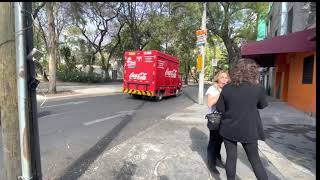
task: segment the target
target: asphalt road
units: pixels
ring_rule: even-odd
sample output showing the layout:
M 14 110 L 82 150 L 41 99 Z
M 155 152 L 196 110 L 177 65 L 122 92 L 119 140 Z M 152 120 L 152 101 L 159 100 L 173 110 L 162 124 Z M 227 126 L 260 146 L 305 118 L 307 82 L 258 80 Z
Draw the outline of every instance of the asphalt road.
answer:
M 38 111 L 41 156 L 43 179 L 76 179 L 84 173 L 88 167 L 102 152 L 115 146 L 135 135 L 171 114 L 183 109 L 189 106 L 197 101 L 198 91 L 198 86 L 185 88 L 183 93 L 178 97 L 167 98 L 160 102 L 156 102 L 145 100 L 135 99 L 125 94 L 80 98 L 75 98 L 64 100 L 47 101 Z M 2 156 L 0 160 L 2 162 L 0 166 L 3 166 Z

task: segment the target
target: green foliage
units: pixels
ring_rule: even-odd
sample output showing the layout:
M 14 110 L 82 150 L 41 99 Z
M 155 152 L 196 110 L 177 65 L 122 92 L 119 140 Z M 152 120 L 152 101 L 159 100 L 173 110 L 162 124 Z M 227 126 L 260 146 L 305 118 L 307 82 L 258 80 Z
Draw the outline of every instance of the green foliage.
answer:
M 171 55 L 176 56 L 180 59 L 180 66 L 181 70 L 179 70 L 185 74 L 183 75 L 187 75 L 190 73 L 191 67 L 195 67 L 197 55 L 195 51 L 196 47 L 196 30 L 200 29 L 201 17 L 201 7 L 199 3 L 191 2 L 187 3 L 183 3 L 171 2 L 170 5 L 171 16 L 167 28 L 168 29 L 167 34 L 168 38 L 166 40 L 171 43 L 168 49 L 168 52 L 173 54 Z
M 66 63 L 65 67 L 59 73 L 63 79 L 80 80 L 69 78 L 72 75 L 85 79 L 86 75 L 76 70 L 75 65 L 80 64 L 91 67 L 93 65 L 108 64 L 109 57 L 119 59 L 123 63 L 123 56 L 125 51 L 131 51 L 135 49 L 153 50 L 158 50 L 177 57 L 180 61 L 180 71 L 181 75 L 189 75 L 191 68 L 196 66 L 197 53 L 196 52 L 196 31 L 200 29 L 204 2 L 115 2 L 89 2 L 85 3 L 66 3 L 65 7 L 70 7 L 68 11 L 61 11 L 62 14 L 69 16 L 68 13 L 72 16 L 71 22 L 64 27 L 65 42 L 65 46 L 61 47 L 59 53 Z M 268 2 L 209 2 L 207 5 L 207 27 L 209 31 L 206 50 L 205 77 L 210 78 L 214 71 L 223 70 L 228 70 L 229 55 L 234 56 L 239 52 L 239 45 L 242 40 L 255 40 L 257 33 L 257 20 L 263 18 L 267 18 Z M 34 41 L 36 46 L 40 48 L 45 47 L 45 43 L 41 36 L 41 31 L 37 30 L 34 34 Z M 216 58 L 219 59 L 217 67 L 212 68 L 211 62 L 213 55 L 213 51 L 214 43 L 216 46 Z M 103 63 L 98 52 L 104 52 L 106 56 Z M 108 22 L 104 21 L 114 16 L 118 16 Z M 100 45 L 99 40 L 103 39 Z M 120 32 L 118 37 L 116 32 Z M 42 64 L 46 64 L 45 60 Z
M 221 70 L 226 71 L 228 71 L 229 67 L 228 63 L 227 54 L 226 50 L 222 41 L 218 36 L 213 36 L 210 38 L 208 38 L 208 42 L 206 48 L 205 70 L 205 78 L 207 79 L 211 79 L 213 75 L 214 74 L 215 74 Z M 217 66 L 215 67 L 212 66 L 212 60 L 214 56 L 214 48 L 215 50 L 217 62 Z M 214 47 L 215 45 L 215 49 Z
M 102 75 L 89 71 L 88 73 L 81 71 L 80 70 L 76 68 L 76 64 L 77 60 L 76 61 L 75 55 L 71 55 L 72 53 L 70 48 L 66 46 L 62 46 L 60 50 L 61 54 L 66 62 L 65 66 L 64 64 L 59 65 L 58 69 L 57 70 L 57 77 L 60 81 L 73 82 L 82 82 L 97 83 L 102 82 L 105 80 Z M 82 44 L 84 46 L 81 46 L 81 41 L 79 41 L 80 43 L 80 52 L 78 52 L 80 60 L 80 61 L 84 66 L 91 65 L 92 65 L 93 59 L 95 59 L 94 55 L 92 58 L 92 53 L 86 51 L 85 46 L 85 44 Z
M 60 65 L 58 69 L 57 70 L 57 76 L 58 80 L 68 82 L 79 82 L 96 83 L 100 83 L 105 81 L 105 80 L 102 75 L 95 73 L 88 73 L 81 71 L 80 72 L 77 68 L 73 71 L 69 72 L 65 65 Z
M 241 43 L 241 41 L 255 40 L 257 36 L 258 24 L 258 16 L 266 16 L 268 6 L 268 2 L 214 2 L 212 3 L 208 3 L 208 24 L 207 24 L 210 34 L 216 35 L 220 37 L 227 48 L 228 56 L 229 63 L 231 63 L 239 58 L 240 52 L 239 46 Z
M 62 46 L 60 49 L 60 53 L 62 56 L 66 64 L 67 72 L 71 72 L 75 70 L 76 66 L 76 60 L 75 56 L 71 56 L 71 49 L 67 46 Z
M 43 62 L 42 60 L 41 64 L 46 70 L 50 70 L 49 69 L 48 59 L 47 58 L 43 58 Z

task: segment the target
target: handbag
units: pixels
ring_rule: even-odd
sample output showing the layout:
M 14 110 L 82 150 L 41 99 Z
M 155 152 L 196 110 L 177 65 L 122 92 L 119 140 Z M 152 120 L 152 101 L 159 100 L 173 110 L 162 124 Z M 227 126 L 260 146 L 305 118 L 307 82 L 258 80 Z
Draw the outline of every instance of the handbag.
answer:
M 219 129 L 222 116 L 222 113 L 220 113 L 216 111 L 212 113 L 206 115 L 205 118 L 206 119 L 208 120 L 207 125 L 207 126 L 209 129 L 210 130 L 217 130 Z

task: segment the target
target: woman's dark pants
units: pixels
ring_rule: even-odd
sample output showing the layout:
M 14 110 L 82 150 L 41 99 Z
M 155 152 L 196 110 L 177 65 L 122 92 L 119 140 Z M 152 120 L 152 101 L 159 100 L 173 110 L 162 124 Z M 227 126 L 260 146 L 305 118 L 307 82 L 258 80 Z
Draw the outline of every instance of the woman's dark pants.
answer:
M 242 143 L 242 145 L 246 153 L 256 177 L 259 180 L 266 180 L 269 178 L 268 177 L 260 159 L 258 151 L 258 146 L 257 141 L 253 143 Z M 234 180 L 236 175 L 236 171 L 237 151 L 237 142 L 233 141 L 223 138 L 224 143 L 226 148 L 227 155 L 226 162 L 226 166 L 225 166 L 227 177 L 228 180 Z
M 220 152 L 221 148 L 221 143 L 222 145 L 223 140 L 220 134 L 219 135 L 219 130 L 210 130 L 210 134 L 209 141 L 207 149 L 207 153 L 208 163 L 209 167 L 211 168 L 216 166 L 216 159 L 220 159 L 221 161 L 221 156 Z

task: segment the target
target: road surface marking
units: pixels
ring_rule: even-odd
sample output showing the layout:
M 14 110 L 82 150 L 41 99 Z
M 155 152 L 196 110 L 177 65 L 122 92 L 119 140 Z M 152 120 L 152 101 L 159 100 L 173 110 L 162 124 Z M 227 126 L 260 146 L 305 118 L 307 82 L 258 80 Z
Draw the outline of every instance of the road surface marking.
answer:
M 62 115 L 72 112 L 74 111 L 67 111 L 69 112 L 58 113 L 46 115 L 40 117 L 37 119 L 40 119 L 52 117 Z
M 62 104 L 59 104 L 46 106 L 39 107 L 42 108 L 47 108 L 61 106 L 69 105 L 73 105 L 80 104 L 88 102 L 89 101 L 78 101 L 76 102 L 70 102 Z
M 87 126 L 97 123 L 105 121 L 111 119 L 127 115 L 132 115 L 134 111 L 135 110 L 132 110 L 128 111 L 121 111 L 116 113 L 118 114 L 111 116 L 95 120 L 83 123 L 83 125 Z

